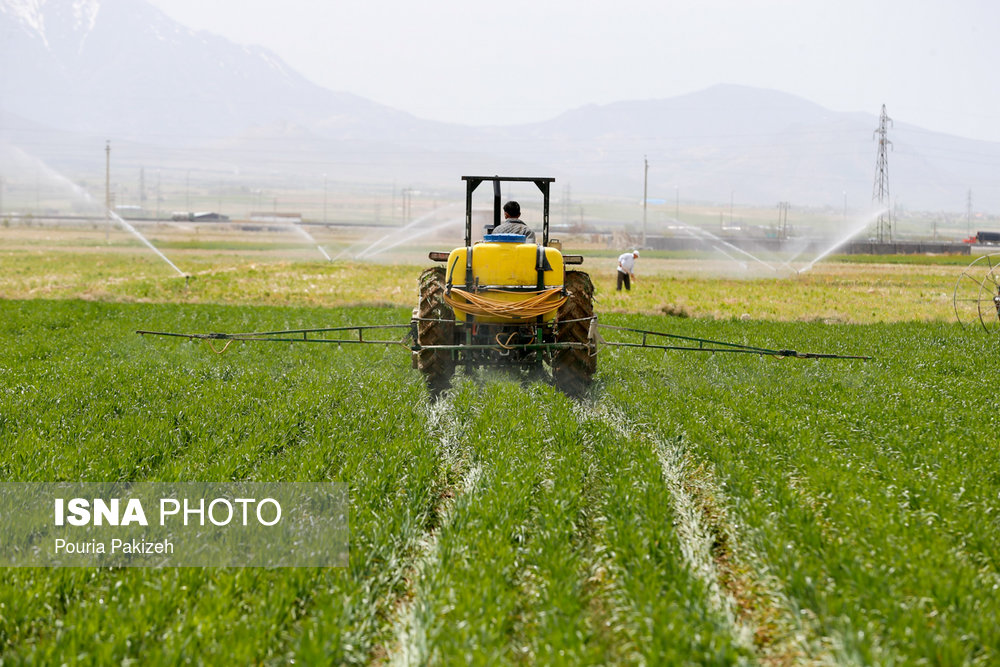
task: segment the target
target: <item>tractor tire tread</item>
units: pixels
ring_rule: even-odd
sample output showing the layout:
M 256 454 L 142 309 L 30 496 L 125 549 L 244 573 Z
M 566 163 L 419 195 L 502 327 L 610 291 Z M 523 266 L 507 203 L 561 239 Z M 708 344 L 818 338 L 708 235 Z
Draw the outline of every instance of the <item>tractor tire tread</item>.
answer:
M 568 295 L 567 300 L 560 309 L 557 318 L 557 342 L 588 343 L 588 348 L 569 348 L 557 350 L 553 356 L 552 371 L 554 384 L 569 396 L 581 396 L 591 384 L 597 361 L 589 340 L 590 320 L 593 316 L 593 302 L 594 286 L 588 274 L 581 271 L 566 271 L 564 285 Z M 571 321 L 566 324 L 561 322 Z
M 417 324 L 418 344 L 422 346 L 447 345 L 455 344 L 454 310 L 443 300 L 446 288 L 444 267 L 432 267 L 422 272 L 418 284 L 419 302 L 416 314 L 420 318 Z M 455 369 L 455 360 L 450 350 L 421 350 L 416 353 L 417 367 L 423 374 L 432 393 L 436 394 L 448 388 Z

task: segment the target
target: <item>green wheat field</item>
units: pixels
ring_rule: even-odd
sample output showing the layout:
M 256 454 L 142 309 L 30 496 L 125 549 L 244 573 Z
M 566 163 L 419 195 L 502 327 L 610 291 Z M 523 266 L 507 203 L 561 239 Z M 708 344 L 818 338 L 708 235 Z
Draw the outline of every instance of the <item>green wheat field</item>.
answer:
M 31 242 L 0 247 L 0 478 L 6 481 L 340 481 L 350 487 L 350 565 L 340 569 L 0 569 L 0 664 L 713 664 L 996 664 L 1000 659 L 1000 424 L 993 387 L 1000 340 L 958 326 L 949 313 L 951 292 L 965 262 L 829 262 L 800 277 L 740 280 L 691 268 L 696 261 L 643 255 L 634 292 L 613 293 L 613 259 L 588 255 L 584 265 L 598 284 L 596 309 L 601 322 L 768 347 L 872 356 L 871 361 L 794 359 L 622 349 L 601 351 L 595 384 L 583 399 L 570 399 L 546 383 L 495 370 L 458 374 L 451 391 L 432 401 L 404 346 L 234 344 L 222 355 L 204 343 L 137 336 L 135 330 L 242 331 L 408 322 L 421 262 L 372 265 L 244 255 L 192 244 L 171 254 L 195 276 L 187 282 L 128 244 L 50 247 Z

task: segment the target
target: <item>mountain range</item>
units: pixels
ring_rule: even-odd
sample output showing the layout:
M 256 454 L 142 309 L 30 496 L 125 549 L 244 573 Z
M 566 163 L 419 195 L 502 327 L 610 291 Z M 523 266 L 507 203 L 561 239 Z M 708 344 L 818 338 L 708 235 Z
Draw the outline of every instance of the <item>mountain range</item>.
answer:
M 877 110 L 842 114 L 781 92 L 723 84 L 681 97 L 585 106 L 538 123 L 478 128 L 423 119 L 346 92 L 330 91 L 306 79 L 267 49 L 235 44 L 219 36 L 185 28 L 143 0 L 0 0 L 0 171 L 13 169 L 3 158 L 14 150 L 71 173 L 101 173 L 105 140 L 114 142 L 117 165 L 154 167 L 207 180 L 234 173 L 246 179 L 292 183 L 328 178 L 355 183 L 394 183 L 458 189 L 461 174 L 494 173 L 556 176 L 557 184 L 579 193 L 642 198 L 645 159 L 649 164 L 649 197 L 774 206 L 779 201 L 838 209 L 849 196 L 854 206 L 871 198 L 875 174 Z M 977 210 L 1000 210 L 1000 187 L 991 174 L 1000 164 L 1000 144 L 959 138 L 896 122 L 890 129 L 889 175 L 893 204 L 915 210 L 964 211 L 971 190 Z

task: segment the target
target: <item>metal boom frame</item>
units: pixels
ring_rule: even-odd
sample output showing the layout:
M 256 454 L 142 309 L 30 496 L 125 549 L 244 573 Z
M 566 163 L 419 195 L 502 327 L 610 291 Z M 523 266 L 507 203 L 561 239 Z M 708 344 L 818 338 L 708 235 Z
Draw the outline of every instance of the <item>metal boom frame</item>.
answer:
M 185 338 L 192 340 L 221 341 L 356 344 L 400 345 L 416 352 L 423 350 L 488 350 L 507 351 L 514 350 L 593 349 L 596 355 L 599 346 L 699 352 L 752 354 L 761 356 L 790 357 L 805 359 L 841 359 L 870 360 L 871 356 L 804 352 L 788 349 L 773 349 L 663 332 L 610 325 L 598 324 L 596 316 L 591 319 L 591 342 L 517 343 L 505 346 L 497 345 L 472 345 L 462 344 L 422 346 L 417 343 L 416 327 L 421 318 L 415 318 L 408 324 L 393 324 L 315 328 L 246 333 L 183 333 L 140 330 L 136 334 Z M 597 334 L 596 330 L 617 331 L 642 335 L 641 342 L 607 341 Z M 374 330 L 407 330 L 401 340 L 364 339 L 365 332 Z M 683 344 L 659 344 L 649 342 L 650 336 L 685 342 Z M 342 333 L 347 331 L 356 332 L 355 338 L 316 336 L 316 334 Z M 452 322 L 452 320 L 426 320 L 422 321 Z M 577 321 L 572 319 L 561 324 Z
M 298 329 L 264 332 L 240 333 L 182 333 L 139 330 L 136 334 L 186 338 L 193 340 L 225 341 L 274 342 L 302 342 L 315 343 L 405 345 L 410 333 L 401 340 L 364 340 L 364 331 L 384 329 L 412 329 L 410 324 L 390 324 L 388 325 L 372 325 Z M 358 334 L 356 338 L 340 338 L 310 337 L 310 334 L 341 332 L 354 331 Z

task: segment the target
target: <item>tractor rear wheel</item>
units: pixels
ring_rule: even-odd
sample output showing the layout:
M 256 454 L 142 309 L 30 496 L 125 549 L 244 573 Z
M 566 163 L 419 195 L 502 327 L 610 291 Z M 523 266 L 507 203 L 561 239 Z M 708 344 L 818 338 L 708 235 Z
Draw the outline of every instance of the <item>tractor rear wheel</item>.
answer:
M 587 347 L 557 349 L 552 360 L 552 372 L 554 384 L 567 395 L 578 396 L 584 393 L 591 383 L 593 374 L 596 370 L 596 355 L 592 354 L 591 343 L 588 335 L 593 314 L 593 300 L 594 286 L 587 273 L 579 271 L 565 271 L 564 286 L 569 296 L 558 312 L 556 342 L 585 343 Z
M 418 317 L 417 329 L 418 335 L 417 343 L 421 346 L 452 345 L 455 341 L 454 310 L 443 301 L 446 287 L 444 267 L 434 267 L 426 270 L 420 276 L 418 285 L 419 295 L 419 304 L 414 314 Z M 448 388 L 455 369 L 455 362 L 451 350 L 422 350 L 415 353 L 417 367 L 424 375 L 432 395 L 436 395 Z

